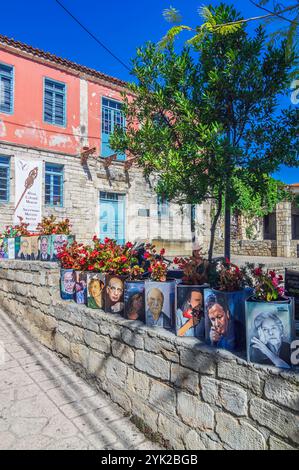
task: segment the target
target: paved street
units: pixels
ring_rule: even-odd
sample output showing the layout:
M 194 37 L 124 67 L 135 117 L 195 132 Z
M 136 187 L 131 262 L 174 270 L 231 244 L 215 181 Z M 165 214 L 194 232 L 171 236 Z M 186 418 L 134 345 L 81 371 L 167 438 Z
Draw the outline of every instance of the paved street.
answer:
M 150 443 L 144 436 L 123 414 L 120 408 L 114 404 L 103 394 L 96 391 L 82 380 L 53 353 L 35 341 L 8 317 L 4 312 L 0 311 L 0 449 L 141 449 L 160 449 L 157 445 Z

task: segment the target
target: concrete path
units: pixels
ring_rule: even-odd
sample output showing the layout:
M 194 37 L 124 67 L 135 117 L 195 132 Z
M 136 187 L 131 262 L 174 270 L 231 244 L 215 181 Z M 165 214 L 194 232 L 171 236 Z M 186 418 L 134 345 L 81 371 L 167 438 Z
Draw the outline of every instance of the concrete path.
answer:
M 0 311 L 0 449 L 137 449 L 154 450 L 160 447 L 151 443 L 145 437 L 123 414 L 122 410 L 103 394 L 98 392 L 80 378 L 53 353 L 34 340 L 7 316 L 4 312 Z

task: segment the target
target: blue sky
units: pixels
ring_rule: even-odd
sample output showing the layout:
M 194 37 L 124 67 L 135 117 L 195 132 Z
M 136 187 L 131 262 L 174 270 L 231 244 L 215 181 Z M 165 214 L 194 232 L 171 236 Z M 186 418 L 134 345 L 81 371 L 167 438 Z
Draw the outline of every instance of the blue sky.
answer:
M 0 15 L 0 33 L 84 65 L 94 68 L 103 72 L 126 80 L 130 79 L 129 72 L 103 49 L 77 24 L 64 11 L 54 0 L 14 0 L 6 2 L 1 2 Z M 93 33 L 125 63 L 130 64 L 130 58 L 134 57 L 136 48 L 144 44 L 147 40 L 157 41 L 164 35 L 169 26 L 162 16 L 163 9 L 171 5 L 179 9 L 183 15 L 184 22 L 189 25 L 194 25 L 198 23 L 197 8 L 203 4 L 218 4 L 220 1 L 188 0 L 114 0 L 110 2 L 99 0 L 60 0 L 64 5 Z M 260 11 L 247 0 L 240 2 L 226 2 L 233 4 L 246 17 L 259 15 Z M 275 175 L 287 183 L 299 182 L 299 169 L 290 169 L 282 168 L 279 174 Z

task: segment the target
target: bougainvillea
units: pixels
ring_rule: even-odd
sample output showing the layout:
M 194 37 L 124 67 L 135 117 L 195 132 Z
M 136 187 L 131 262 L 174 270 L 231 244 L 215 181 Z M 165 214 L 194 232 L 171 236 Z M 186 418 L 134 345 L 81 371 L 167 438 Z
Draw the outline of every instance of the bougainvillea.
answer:
M 66 269 L 85 270 L 89 270 L 90 262 L 90 256 L 91 248 L 87 245 L 74 241 L 71 245 L 67 245 L 67 241 L 62 248 L 58 248 L 58 252 L 57 256 L 60 261 L 62 267 Z
M 210 264 L 208 260 L 203 257 L 201 248 L 197 250 L 194 250 L 192 257 L 184 257 L 179 258 L 177 256 L 173 261 L 183 272 L 182 283 L 190 285 L 201 285 L 207 283 L 209 279 L 209 272 Z
M 253 277 L 255 292 L 255 297 L 260 300 L 266 301 L 268 302 L 278 300 L 284 296 L 283 276 L 276 273 L 275 270 L 271 270 L 265 271 L 261 264 L 257 267 L 253 268 L 251 272 Z
M 239 268 L 236 264 L 231 263 L 230 260 L 227 259 L 218 265 L 218 273 L 217 288 L 222 291 L 231 292 L 241 290 L 247 285 L 251 284 L 250 278 L 247 272 L 247 268 L 243 267 Z
M 71 230 L 71 227 L 69 219 L 67 218 L 60 221 L 56 221 L 56 216 L 52 215 L 48 217 L 43 217 L 42 222 L 37 225 L 37 230 L 41 235 L 62 234 L 69 235 Z
M 32 235 L 30 231 L 28 229 L 29 223 L 27 223 L 23 222 L 23 218 L 19 216 L 18 215 L 19 220 L 19 224 L 8 226 L 6 226 L 4 232 L 1 234 L 1 238 L 5 237 L 6 238 L 13 238 L 21 236 L 28 236 Z M 35 235 L 37 234 L 32 234 Z

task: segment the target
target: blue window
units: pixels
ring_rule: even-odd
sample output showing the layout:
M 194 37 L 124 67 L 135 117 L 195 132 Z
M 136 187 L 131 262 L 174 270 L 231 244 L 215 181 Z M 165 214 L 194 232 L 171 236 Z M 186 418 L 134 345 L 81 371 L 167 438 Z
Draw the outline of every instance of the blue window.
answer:
M 160 216 L 164 217 L 169 216 L 169 202 L 166 197 L 159 195 L 158 194 L 157 201 L 157 210 L 158 216 Z
M 44 122 L 60 126 L 66 126 L 66 85 L 63 83 L 54 81 L 45 77 L 44 84 Z
M 58 206 L 63 207 L 63 165 L 50 164 L 46 163 L 45 170 L 45 204 L 51 206 Z
M 9 200 L 10 172 L 10 158 L 8 157 L 0 156 L 0 202 L 8 202 Z
M 103 157 L 107 157 L 115 153 L 109 146 L 109 137 L 113 132 L 116 126 L 123 128 L 125 127 L 125 119 L 122 110 L 122 103 L 112 100 L 106 98 L 102 98 L 102 149 L 101 154 Z M 118 154 L 117 160 L 125 160 L 125 154 Z
M 9 114 L 13 113 L 13 102 L 14 80 L 14 71 L 13 67 L 2 63 L 0 63 L 0 112 Z

